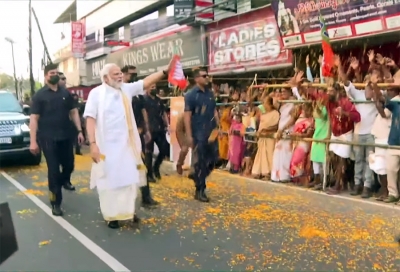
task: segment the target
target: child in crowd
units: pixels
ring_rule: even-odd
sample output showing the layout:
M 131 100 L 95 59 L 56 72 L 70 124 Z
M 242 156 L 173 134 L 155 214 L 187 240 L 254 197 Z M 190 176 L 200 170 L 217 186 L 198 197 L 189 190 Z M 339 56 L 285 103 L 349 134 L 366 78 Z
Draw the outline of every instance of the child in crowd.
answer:
M 234 116 L 231 125 L 229 133 L 229 150 L 230 172 L 233 173 L 238 173 L 240 169 L 242 162 L 244 151 L 245 146 L 243 137 L 245 132 L 245 128 L 242 122 L 242 115 L 238 112 L 234 110 Z

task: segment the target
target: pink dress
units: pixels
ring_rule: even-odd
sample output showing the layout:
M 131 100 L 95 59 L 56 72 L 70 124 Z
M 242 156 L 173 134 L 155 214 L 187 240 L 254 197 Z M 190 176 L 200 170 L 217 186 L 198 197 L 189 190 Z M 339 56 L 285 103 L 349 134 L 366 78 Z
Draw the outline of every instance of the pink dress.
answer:
M 236 121 L 237 120 L 232 120 L 232 121 L 229 133 L 229 155 L 228 153 L 229 160 L 232 166 L 233 170 L 239 170 L 239 169 L 241 165 L 244 154 L 245 147 L 245 143 L 243 137 L 239 135 L 235 135 L 234 136 L 233 131 L 238 131 L 242 132 L 245 126 L 241 123 Z

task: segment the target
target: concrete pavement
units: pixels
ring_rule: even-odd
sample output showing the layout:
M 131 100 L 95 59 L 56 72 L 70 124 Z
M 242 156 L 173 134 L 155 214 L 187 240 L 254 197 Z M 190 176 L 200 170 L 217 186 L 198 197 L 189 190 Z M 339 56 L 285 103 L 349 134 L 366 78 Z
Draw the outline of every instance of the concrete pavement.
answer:
M 152 187 L 153 196 L 162 203 L 159 208 L 152 210 L 138 210 L 138 215 L 144 220 L 139 231 L 128 223 L 119 230 L 108 229 L 102 219 L 99 209 L 97 194 L 89 189 L 90 157 L 78 156 L 73 181 L 77 188 L 77 192 L 65 192 L 64 200 L 65 220 L 77 230 L 70 233 L 33 202 L 18 191 L 15 186 L 0 175 L 0 202 L 8 201 L 13 211 L 20 250 L 0 267 L 0 271 L 53 271 L 57 270 L 74 271 L 100 271 L 109 270 L 110 258 L 100 254 L 98 250 L 82 245 L 80 233 L 131 271 L 270 271 L 400 271 L 400 251 L 394 240 L 395 235 L 400 232 L 400 209 L 390 206 L 383 207 L 341 198 L 336 198 L 263 182 L 253 182 L 239 177 L 215 172 L 208 180 L 208 193 L 212 201 L 206 205 L 193 200 L 193 184 L 190 180 L 176 176 L 166 168 L 162 171 L 170 173 Z M 48 206 L 46 168 L 43 164 L 38 167 L 8 167 L 1 169 L 27 189 L 26 194 L 35 196 Z

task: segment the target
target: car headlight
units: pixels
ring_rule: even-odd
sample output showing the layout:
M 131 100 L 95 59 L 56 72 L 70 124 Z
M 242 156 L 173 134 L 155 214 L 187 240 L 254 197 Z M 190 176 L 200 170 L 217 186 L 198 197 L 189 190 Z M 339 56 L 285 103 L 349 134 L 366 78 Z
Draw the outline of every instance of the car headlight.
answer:
M 25 123 L 21 125 L 20 128 L 22 132 L 29 132 L 30 130 L 29 125 Z

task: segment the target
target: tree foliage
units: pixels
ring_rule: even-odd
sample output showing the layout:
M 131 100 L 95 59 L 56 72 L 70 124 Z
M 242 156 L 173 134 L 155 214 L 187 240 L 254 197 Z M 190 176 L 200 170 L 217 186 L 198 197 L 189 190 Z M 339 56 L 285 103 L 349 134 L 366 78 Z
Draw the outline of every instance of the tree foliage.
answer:
M 4 73 L 0 73 L 0 90 L 4 90 L 15 91 L 15 85 L 13 76 Z M 18 80 L 18 84 L 19 88 L 22 88 L 22 93 L 30 93 L 30 83 L 29 78 L 25 79 L 24 78 L 20 78 L 16 80 Z M 35 91 L 41 88 L 42 84 L 40 82 L 36 81 L 35 82 Z

